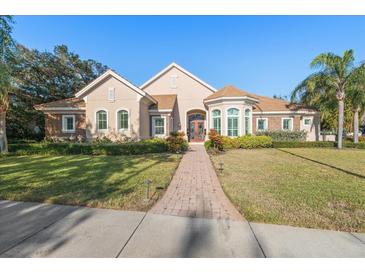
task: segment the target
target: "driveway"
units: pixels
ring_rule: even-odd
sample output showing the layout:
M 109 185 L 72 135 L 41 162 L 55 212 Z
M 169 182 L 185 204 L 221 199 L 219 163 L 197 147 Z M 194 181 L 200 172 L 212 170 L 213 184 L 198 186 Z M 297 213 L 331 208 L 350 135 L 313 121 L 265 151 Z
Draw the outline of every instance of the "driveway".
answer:
M 365 234 L 350 233 L 300 228 L 276 225 L 250 223 L 246 221 L 235 221 L 228 219 L 211 219 L 173 216 L 139 212 L 131 212 L 114 210 L 20 202 L 0 201 L 0 257 L 365 257 Z

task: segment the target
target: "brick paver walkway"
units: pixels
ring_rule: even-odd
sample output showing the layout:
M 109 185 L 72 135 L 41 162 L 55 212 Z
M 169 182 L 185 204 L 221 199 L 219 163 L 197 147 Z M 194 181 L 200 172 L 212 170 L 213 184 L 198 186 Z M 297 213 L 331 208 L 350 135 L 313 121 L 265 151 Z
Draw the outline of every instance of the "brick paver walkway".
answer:
M 167 190 L 161 200 L 151 209 L 151 213 L 160 214 L 206 218 L 227 219 L 238 221 L 243 219 L 240 213 L 233 206 L 225 195 L 222 189 L 207 153 L 203 145 L 197 144 L 193 144 L 188 152 L 184 155 L 178 168 Z

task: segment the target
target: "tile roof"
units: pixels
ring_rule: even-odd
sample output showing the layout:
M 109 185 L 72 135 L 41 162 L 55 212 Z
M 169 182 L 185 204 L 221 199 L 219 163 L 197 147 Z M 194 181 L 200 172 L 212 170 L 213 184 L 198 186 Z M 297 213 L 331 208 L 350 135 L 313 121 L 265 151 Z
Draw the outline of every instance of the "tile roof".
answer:
M 314 111 L 314 109 L 309 108 L 302 105 L 291 103 L 288 101 L 280 99 L 276 99 L 264 96 L 256 96 L 259 100 L 259 102 L 255 104 L 253 108 L 253 112 L 257 112 L 278 111 L 296 111 L 301 110 Z
M 231 85 L 228 85 L 211 95 L 204 99 L 208 100 L 227 97 L 247 97 L 252 98 L 257 100 L 253 107 L 253 112 L 282 111 L 287 111 L 308 110 L 312 111 L 314 110 L 297 104 L 294 104 L 284 100 L 271 98 L 269 97 L 256 95 L 243 90 L 241 90 Z
M 67 98 L 69 99 L 65 99 L 54 101 L 47 103 L 35 105 L 34 108 L 38 110 L 43 110 L 46 108 L 81 108 L 85 107 L 85 103 L 83 99 L 75 98 Z
M 157 104 L 153 105 L 152 108 L 160 110 L 163 109 L 173 109 L 174 106 L 177 98 L 177 95 L 175 94 L 169 94 L 167 95 L 151 95 L 157 102 Z
M 224 87 L 216 92 L 205 98 L 205 100 L 209 100 L 214 99 L 225 97 L 245 97 L 243 96 L 249 97 L 254 99 L 258 99 L 256 95 L 251 94 L 245 91 L 239 89 L 231 85 L 228 85 Z

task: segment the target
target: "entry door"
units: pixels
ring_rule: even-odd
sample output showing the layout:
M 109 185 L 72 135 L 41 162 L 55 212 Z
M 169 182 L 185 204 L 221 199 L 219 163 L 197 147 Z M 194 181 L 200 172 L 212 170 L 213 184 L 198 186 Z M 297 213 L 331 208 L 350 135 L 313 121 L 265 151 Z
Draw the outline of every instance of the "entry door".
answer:
M 192 120 L 194 121 L 190 121 L 190 141 L 193 142 L 203 142 L 204 140 L 204 121 L 200 120 Z

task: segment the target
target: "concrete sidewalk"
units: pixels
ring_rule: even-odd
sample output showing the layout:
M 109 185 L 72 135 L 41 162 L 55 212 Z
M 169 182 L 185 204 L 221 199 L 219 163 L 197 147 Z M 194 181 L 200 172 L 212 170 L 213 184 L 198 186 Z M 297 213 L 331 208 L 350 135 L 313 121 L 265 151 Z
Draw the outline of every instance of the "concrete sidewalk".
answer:
M 234 221 L 223 219 L 208 219 L 172 216 L 135 212 L 54 205 L 5 201 L 0 201 L 0 257 L 365 257 L 365 234 L 358 234 L 291 227 L 286 226 L 250 223 L 243 221 Z

